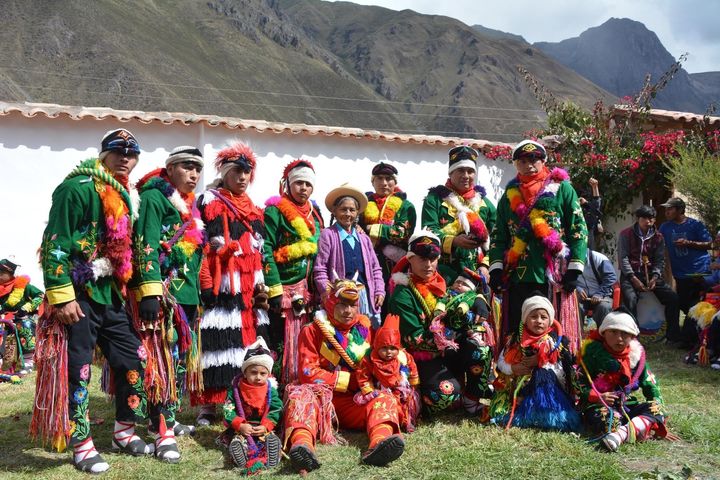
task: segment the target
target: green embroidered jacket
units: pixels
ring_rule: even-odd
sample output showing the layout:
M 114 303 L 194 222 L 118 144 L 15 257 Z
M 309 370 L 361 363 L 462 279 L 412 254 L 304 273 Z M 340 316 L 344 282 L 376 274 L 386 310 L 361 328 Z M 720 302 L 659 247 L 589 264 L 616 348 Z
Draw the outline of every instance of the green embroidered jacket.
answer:
M 456 235 L 445 234 L 442 229 L 447 225 L 456 221 L 456 209 L 443 199 L 451 192 L 446 186 L 438 186 L 430 190 L 423 203 L 421 224 L 423 228 L 429 229 L 439 237 L 442 245 L 442 253 L 437 270 L 445 279 L 449 286 L 456 277 L 462 273 L 465 267 L 477 272 L 480 266 L 488 266 L 487 251 L 483 261 L 479 261 L 478 251 L 461 248 L 453 248 L 452 243 Z M 496 207 L 486 198 L 484 189 L 480 186 L 476 186 L 475 191 L 482 195 L 483 199 L 479 206 L 477 213 L 485 224 L 488 234 L 493 230 L 497 217 Z
M 174 243 L 168 253 L 163 246 L 171 240 L 183 225 L 181 214 L 165 195 L 155 187 L 142 190 L 139 215 L 134 232 L 134 252 L 136 260 L 135 275 L 131 286 L 138 289 L 138 298 L 153 295 L 163 296 L 162 282 L 169 280 L 168 285 L 169 293 L 175 297 L 177 303 L 185 305 L 199 305 L 199 274 L 202 257 L 202 243 L 193 243 L 180 240 Z M 163 264 L 159 265 L 159 257 L 162 252 L 166 253 Z
M 269 297 L 272 298 L 283 294 L 282 286 L 295 284 L 303 279 L 308 279 L 308 288 L 312 285 L 312 275 L 316 253 L 283 263 L 277 262 L 274 256 L 274 252 L 283 247 L 297 242 L 301 239 L 288 219 L 286 219 L 277 207 L 272 205 L 267 205 L 264 211 L 264 222 L 266 233 L 263 249 L 264 253 L 264 275 L 266 284 L 269 288 Z M 310 240 L 317 245 L 323 224 L 317 205 L 313 204 L 314 211 L 313 216 L 315 228 L 315 232 Z
M 582 211 L 576 192 L 568 181 L 562 181 L 553 200 L 553 206 L 552 210 L 555 214 L 549 224 L 554 229 L 558 231 L 563 240 L 568 246 L 570 253 L 568 268 L 583 272 L 587 249 L 587 230 Z M 498 203 L 497 222 L 491 235 L 490 256 L 490 271 L 500 268 L 505 268 L 505 256 L 512 244 L 512 240 L 518 229 L 520 220 L 516 213 L 511 210 L 509 200 L 505 192 Z M 546 263 L 542 241 L 533 236 L 528 244 L 524 254 L 520 258 L 516 269 L 510 273 L 510 283 L 546 283 Z
M 71 274 L 74 268 L 74 260 L 83 263 L 95 259 L 99 240 L 105 234 L 105 222 L 102 203 L 92 177 L 85 175 L 78 175 L 63 181 L 53 193 L 48 222 L 43 237 L 40 252 L 40 260 L 48 302 L 52 305 L 66 303 L 76 299 L 76 288 L 82 288 L 94 302 L 107 305 L 112 303 L 112 293 L 114 289 L 119 293 L 119 286 L 111 274 L 90 279 L 80 285 L 73 285 Z M 98 185 L 105 185 L 99 180 Z

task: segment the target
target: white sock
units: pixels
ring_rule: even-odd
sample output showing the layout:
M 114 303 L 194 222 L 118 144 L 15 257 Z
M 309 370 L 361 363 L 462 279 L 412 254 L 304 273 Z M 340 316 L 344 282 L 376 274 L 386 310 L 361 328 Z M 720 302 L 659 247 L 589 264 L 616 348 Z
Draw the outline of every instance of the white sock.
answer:
M 131 442 L 137 440 L 141 440 L 140 437 L 135 434 L 135 424 L 132 422 L 124 422 L 115 420 L 113 439 L 114 443 L 121 447 L 125 447 Z M 153 452 L 153 448 L 149 445 L 145 445 L 145 454 L 149 454 Z
M 93 458 L 99 455 L 94 445 L 92 438 L 91 437 L 73 447 L 73 459 L 75 464 L 87 459 Z M 93 465 L 90 469 L 92 473 L 100 473 L 108 470 L 110 465 L 103 461 Z
M 153 434 L 155 445 L 156 456 L 164 460 L 173 460 L 181 458 L 178 450 L 170 450 L 164 451 L 161 455 L 159 452 L 161 448 L 166 446 L 177 445 L 173 428 L 167 428 L 164 416 L 161 414 L 159 417 L 159 421 L 158 432 L 154 433 Z
M 173 429 L 168 429 L 165 430 L 164 434 L 158 433 L 154 433 L 153 435 L 155 442 L 155 450 L 158 451 L 162 447 L 169 445 L 175 445 L 177 444 Z M 170 450 L 163 453 L 162 457 L 165 459 L 176 459 L 180 458 L 180 454 L 178 451 L 174 451 Z

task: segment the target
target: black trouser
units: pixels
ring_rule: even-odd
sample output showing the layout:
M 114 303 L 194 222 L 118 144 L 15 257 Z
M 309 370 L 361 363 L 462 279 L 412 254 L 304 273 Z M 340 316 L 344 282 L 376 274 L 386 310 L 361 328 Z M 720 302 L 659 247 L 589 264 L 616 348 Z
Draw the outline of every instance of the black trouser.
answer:
M 660 303 L 665 307 L 665 316 L 667 328 L 666 336 L 668 340 L 676 341 L 680 340 L 679 311 L 679 304 L 678 295 L 661 279 L 657 279 L 655 287 L 652 291 L 655 295 Z M 629 279 L 622 275 L 620 283 L 622 294 L 622 302 L 624 306 L 630 310 L 637 320 L 637 313 L 638 293 L 633 286 Z
M 117 301 L 110 305 L 104 305 L 87 298 L 78 298 L 78 303 L 84 315 L 77 323 L 67 326 L 68 340 L 69 412 L 73 427 L 71 445 L 83 440 L 90 436 L 88 417 L 88 395 L 87 388 L 90 381 L 90 366 L 93 360 L 93 353 L 96 345 L 100 347 L 113 372 L 116 409 L 116 421 L 136 422 L 145 416 L 144 409 L 146 399 L 142 381 L 143 369 L 141 363 L 142 350 L 140 341 L 132 327 L 130 317 L 124 305 Z
M 614 412 L 614 422 L 616 426 L 628 424 L 628 418 L 632 419 L 639 416 L 644 416 L 656 423 L 663 423 L 663 417 L 653 413 L 653 404 L 649 402 L 640 402 L 630 401 L 623 407 L 617 407 L 625 410 L 622 413 L 613 406 Z M 591 432 L 596 433 L 606 432 L 608 427 L 608 411 L 602 404 L 597 404 L 587 408 L 583 413 L 583 419 L 591 431 Z
M 186 362 L 187 352 L 181 353 L 178 346 L 176 344 L 173 348 L 173 358 L 175 366 L 177 401 L 168 404 L 166 419 L 168 425 L 174 425 L 176 422 L 176 416 L 181 406 L 183 397 L 186 387 L 186 375 L 187 371 Z M 198 305 L 193 305 L 179 304 L 179 305 L 186 317 L 190 331 L 194 333 L 197 323 L 197 317 Z
M 675 278 L 676 286 L 676 290 L 679 300 L 679 309 L 687 315 L 688 311 L 700 301 L 703 290 L 703 282 L 697 279 L 691 278 Z M 679 339 L 686 342 L 697 343 L 697 329 L 695 320 L 686 316 L 680 335 Z
M 439 412 L 450 407 L 464 394 L 472 399 L 489 398 L 493 395 L 489 387 L 489 376 L 491 372 L 492 353 L 489 347 L 481 347 L 461 335 L 458 339 L 459 351 L 446 350 L 444 357 L 439 356 L 427 361 L 416 361 L 420 378 L 420 389 L 424 403 L 431 413 Z
M 514 333 L 519 332 L 519 327 L 522 319 L 521 316 L 522 305 L 526 299 L 538 293 L 552 300 L 550 296 L 548 283 L 519 282 L 510 284 L 507 294 L 507 298 L 503 298 L 503 302 L 509 302 L 509 306 L 508 310 L 509 316 L 509 331 L 502 332 L 504 338 Z

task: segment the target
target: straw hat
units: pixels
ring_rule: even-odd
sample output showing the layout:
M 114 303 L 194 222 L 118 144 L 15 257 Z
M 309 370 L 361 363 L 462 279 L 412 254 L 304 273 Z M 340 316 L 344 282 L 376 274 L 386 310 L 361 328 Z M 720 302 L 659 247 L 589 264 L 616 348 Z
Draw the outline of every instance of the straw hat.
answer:
M 363 213 L 367 206 L 368 200 L 364 192 L 358 188 L 348 183 L 345 183 L 340 186 L 330 191 L 325 198 L 325 204 L 327 209 L 332 212 L 334 208 L 334 205 L 337 199 L 342 197 L 349 196 L 355 199 L 359 205 L 359 213 Z

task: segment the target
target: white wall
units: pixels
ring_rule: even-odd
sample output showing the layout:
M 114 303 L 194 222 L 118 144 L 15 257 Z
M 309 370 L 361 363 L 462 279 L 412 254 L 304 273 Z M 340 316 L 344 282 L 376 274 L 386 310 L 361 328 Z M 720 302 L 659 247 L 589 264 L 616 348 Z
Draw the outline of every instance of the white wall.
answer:
M 399 169 L 399 185 L 417 207 L 419 219 L 423 199 L 429 187 L 446 182 L 447 174 L 447 146 L 393 142 L 322 135 L 262 133 L 252 130 L 241 131 L 201 124 L 191 126 L 89 119 L 73 120 L 65 117 L 50 119 L 42 115 L 31 118 L 15 113 L 0 117 L 0 222 L 4 233 L 0 237 L 0 258 L 13 255 L 21 267 L 17 272 L 29 274 L 36 285 L 42 286 L 42 279 L 36 255 L 47 219 L 53 190 L 80 161 L 98 154 L 100 140 L 106 131 L 120 127 L 129 129 L 135 134 L 143 152 L 132 176 L 134 181 L 149 171 L 163 165 L 169 151 L 177 145 L 196 145 L 203 149 L 207 167 L 204 173 L 205 185 L 214 179 L 216 173 L 211 164 L 216 152 L 232 140 L 247 142 L 259 157 L 255 182 L 249 189 L 250 196 L 260 206 L 267 198 L 277 194 L 280 177 L 286 164 L 301 156 L 314 164 L 317 174 L 317 183 L 313 197 L 322 208 L 326 222 L 330 216 L 324 208 L 324 198 L 328 191 L 346 181 L 371 191 L 370 174 L 373 165 L 381 160 L 392 163 Z M 500 196 L 504 186 L 515 173 L 512 164 L 482 159 L 477 182 L 487 189 L 489 197 L 495 202 Z

